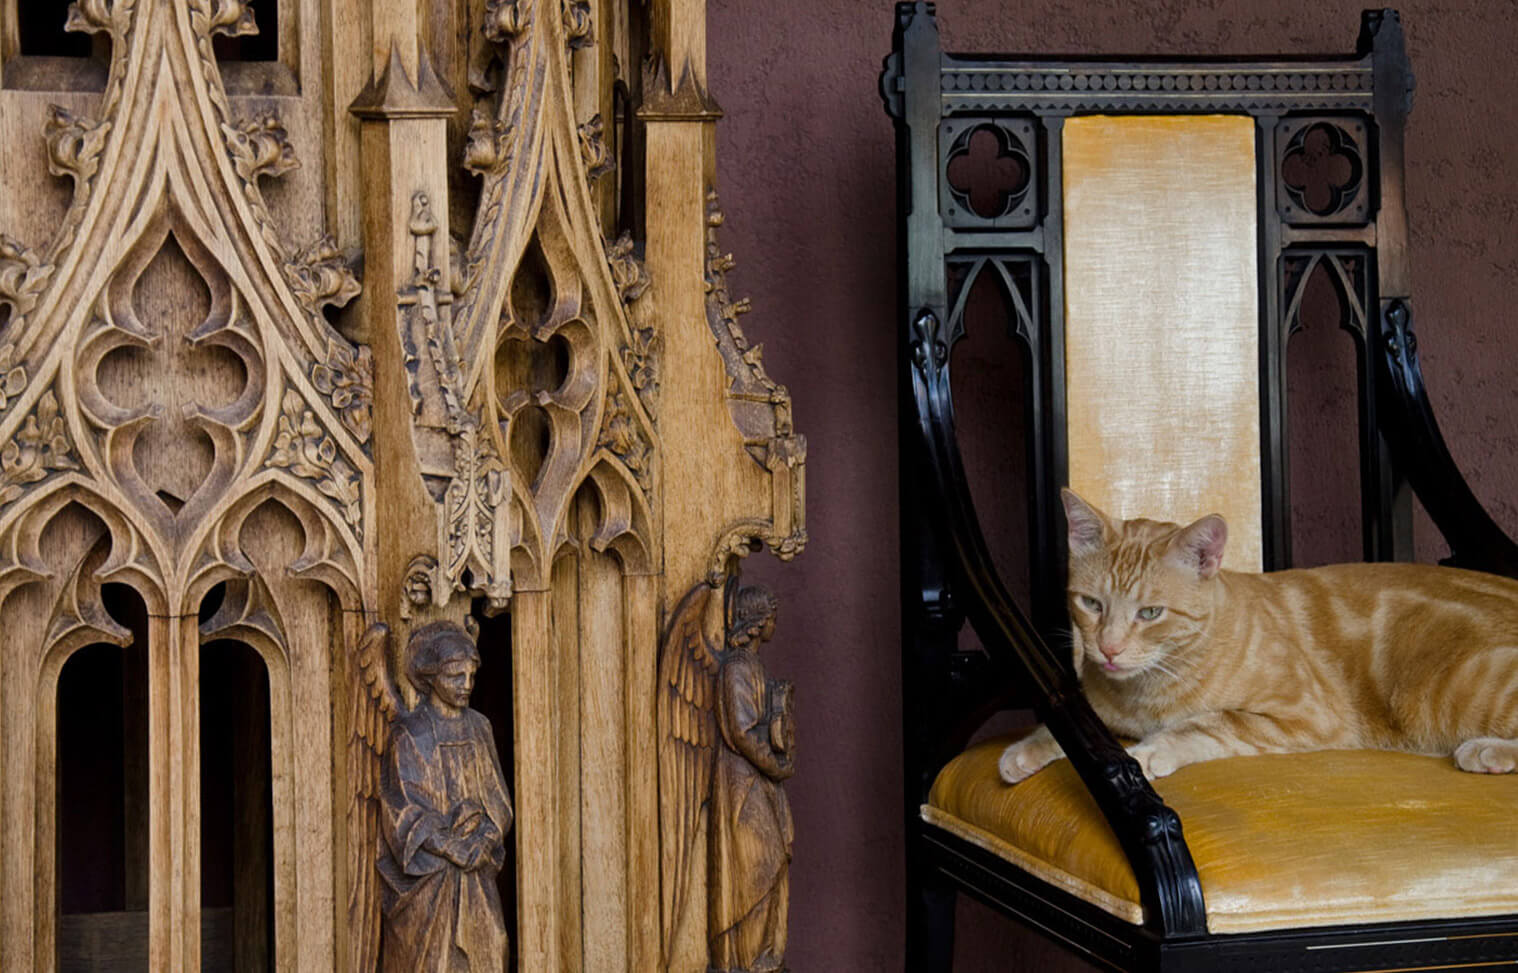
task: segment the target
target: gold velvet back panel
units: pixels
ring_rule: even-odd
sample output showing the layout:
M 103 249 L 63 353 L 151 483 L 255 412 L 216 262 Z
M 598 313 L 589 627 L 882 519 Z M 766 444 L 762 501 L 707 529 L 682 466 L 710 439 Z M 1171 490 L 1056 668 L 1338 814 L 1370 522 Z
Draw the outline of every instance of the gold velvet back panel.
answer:
M 1073 489 L 1112 515 L 1188 522 L 1209 512 L 1221 513 L 1231 526 L 1225 566 L 1234 570 L 1260 570 L 1262 562 L 1256 170 L 1254 122 L 1235 116 L 1087 116 L 1067 120 L 1064 131 L 1065 284 L 1070 483 Z

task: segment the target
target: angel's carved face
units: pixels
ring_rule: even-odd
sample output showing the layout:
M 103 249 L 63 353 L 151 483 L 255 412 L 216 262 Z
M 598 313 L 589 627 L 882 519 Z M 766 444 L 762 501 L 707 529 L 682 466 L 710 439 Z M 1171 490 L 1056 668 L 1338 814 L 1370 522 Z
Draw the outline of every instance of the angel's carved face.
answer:
M 433 677 L 432 686 L 433 692 L 437 699 L 452 709 L 462 709 L 467 708 L 472 691 L 478 666 L 478 661 L 465 657 L 451 660 Z

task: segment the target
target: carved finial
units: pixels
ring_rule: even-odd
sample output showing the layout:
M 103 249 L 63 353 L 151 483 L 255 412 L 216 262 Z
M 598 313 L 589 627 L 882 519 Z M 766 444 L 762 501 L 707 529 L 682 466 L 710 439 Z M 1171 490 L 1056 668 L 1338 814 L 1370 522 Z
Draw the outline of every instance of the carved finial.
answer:
M 49 158 L 49 171 L 56 176 L 72 176 L 78 184 L 87 181 L 97 170 L 100 156 L 112 126 L 111 121 L 99 122 L 83 116 L 76 116 L 60 106 L 50 104 L 48 119 L 44 127 L 44 136 Z
M 227 139 L 227 148 L 235 169 L 245 182 L 252 184 L 261 176 L 277 177 L 300 165 L 286 131 L 275 116 L 269 115 L 262 118 L 244 122 L 239 126 L 223 123 L 222 130 Z
M 112 0 L 77 0 L 69 5 L 64 26 L 65 31 L 83 33 L 112 33 L 116 24 L 116 3 Z
M 452 438 L 454 471 L 439 511 L 440 553 L 444 557 L 439 580 L 448 582 L 457 591 L 468 590 L 485 597 L 492 613 L 505 609 L 513 592 L 510 570 L 510 472 L 502 460 L 490 436 L 480 428 L 477 416 L 467 415 Z M 469 585 L 463 580 L 466 571 L 470 577 Z
M 563 0 L 563 19 L 568 45 L 572 50 L 589 46 L 593 41 L 593 21 L 590 3 L 586 0 Z
M 605 141 L 602 117 L 598 112 L 588 121 L 578 127 L 579 140 L 582 158 L 586 168 L 588 179 L 592 183 L 615 168 L 615 160 Z
M 252 8 L 245 0 L 210 0 L 208 14 L 208 33 L 232 37 L 258 34 L 258 29 Z
M 466 169 L 480 175 L 499 171 L 504 172 L 509 165 L 508 138 L 510 131 L 509 123 L 496 118 L 477 105 L 472 112 L 470 125 L 466 138 L 463 164 Z
M 521 0 L 486 0 L 483 34 L 491 41 L 498 44 L 507 44 L 526 29 L 530 23 L 531 11 L 529 5 Z

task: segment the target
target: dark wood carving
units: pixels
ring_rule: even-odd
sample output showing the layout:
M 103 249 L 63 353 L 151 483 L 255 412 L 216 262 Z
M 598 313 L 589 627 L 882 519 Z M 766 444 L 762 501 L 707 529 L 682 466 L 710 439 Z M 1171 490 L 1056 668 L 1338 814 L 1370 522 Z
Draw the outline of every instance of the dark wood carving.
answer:
M 1368 220 L 1371 195 L 1364 157 L 1366 125 L 1362 117 L 1338 118 L 1305 117 L 1282 120 L 1277 127 L 1277 143 L 1282 147 L 1279 170 L 1282 191 L 1278 197 L 1281 218 L 1292 224 L 1334 223 L 1361 224 Z
M 1047 528 L 1058 518 L 1053 498 L 1068 469 L 1065 453 L 1063 131 L 1070 113 L 1247 113 L 1255 119 L 1259 236 L 1261 407 L 1266 565 L 1290 567 L 1285 368 L 1287 335 L 1302 326 L 1303 297 L 1315 276 L 1325 277 L 1359 352 L 1360 482 L 1366 559 L 1410 559 L 1413 489 L 1450 545 L 1452 564 L 1512 575 L 1518 568 L 1518 549 L 1480 507 L 1446 448 L 1423 386 L 1410 300 L 1402 139 L 1413 87 L 1399 18 L 1392 10 L 1365 13 L 1358 51 L 1348 57 L 1221 61 L 1130 62 L 953 55 L 941 51 L 932 2 L 897 3 L 895 48 L 884 64 L 879 93 L 897 124 L 901 250 L 899 324 L 903 570 L 903 706 L 907 888 L 906 968 L 943 973 L 953 967 L 955 895 L 965 890 L 1105 968 L 1133 970 L 1300 970 L 1476 964 L 1512 957 L 1513 917 L 1209 935 L 1203 893 L 1180 822 L 1093 713 L 1051 635 L 1063 624 L 1063 542 Z M 1054 733 L 1133 867 L 1143 907 L 1143 926 L 1124 922 L 924 819 L 919 810 L 938 771 L 1009 696 L 1033 708 Z M 1031 622 L 998 578 L 967 486 L 956 436 L 950 381 L 951 348 L 964 334 L 964 296 L 987 267 L 1000 271 L 1013 331 L 1027 343 L 1027 424 Z M 1019 187 L 1008 126 L 1034 125 L 1038 138 L 1024 139 L 1039 205 L 1031 227 L 1010 226 Z M 975 182 L 959 183 L 978 131 L 987 125 Z M 985 651 L 961 651 L 958 629 L 969 619 Z M 997 192 L 977 215 L 975 188 Z
M 472 973 L 506 970 L 509 944 L 496 880 L 505 860 L 505 841 L 513 820 L 513 810 L 488 719 L 467 706 L 481 660 L 473 638 L 457 623 L 446 621 L 424 625 L 411 635 L 404 654 L 405 677 L 419 699 L 409 711 L 385 664 L 387 627 L 375 624 L 361 642 L 355 658 L 370 691 L 362 725 L 374 728 L 380 720 L 389 719 L 385 731 L 354 736 L 370 771 L 360 777 L 369 784 L 378 819 L 378 840 L 374 849 L 381 913 L 383 971 L 445 970 Z
M 675 612 L 661 650 L 659 703 L 663 934 L 666 954 L 689 909 L 690 872 L 697 857 L 702 813 L 706 812 L 707 933 L 711 971 L 718 973 L 775 973 L 784 969 L 793 820 L 782 784 L 794 773 L 795 735 L 791 683 L 770 679 L 756 651 L 774 632 L 777 603 L 772 593 L 760 586 L 739 586 L 736 578 L 728 580 L 722 600 L 713 597 L 718 589 L 702 582 L 688 592 Z M 722 614 L 716 625 L 712 616 L 720 606 Z

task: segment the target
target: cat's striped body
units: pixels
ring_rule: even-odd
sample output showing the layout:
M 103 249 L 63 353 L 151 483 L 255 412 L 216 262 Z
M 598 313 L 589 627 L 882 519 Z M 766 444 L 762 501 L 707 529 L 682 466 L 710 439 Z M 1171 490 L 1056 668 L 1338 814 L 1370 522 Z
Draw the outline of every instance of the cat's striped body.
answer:
M 1069 590 L 1076 666 L 1093 707 L 1115 732 L 1140 740 L 1131 750 L 1150 776 L 1163 776 L 1188 763 L 1242 754 L 1350 748 L 1394 749 L 1453 756 L 1462 769 L 1498 773 L 1518 770 L 1518 581 L 1473 572 L 1416 564 L 1351 564 L 1259 575 L 1219 570 L 1226 529 L 1220 517 L 1207 517 L 1187 527 L 1145 520 L 1115 521 L 1066 491 L 1071 553 Z M 1060 755 L 1052 737 L 1043 728 L 1008 749 L 1000 763 L 1004 779 L 1018 781 Z

